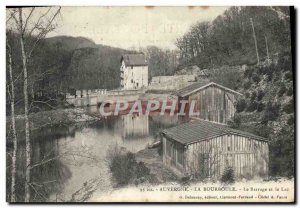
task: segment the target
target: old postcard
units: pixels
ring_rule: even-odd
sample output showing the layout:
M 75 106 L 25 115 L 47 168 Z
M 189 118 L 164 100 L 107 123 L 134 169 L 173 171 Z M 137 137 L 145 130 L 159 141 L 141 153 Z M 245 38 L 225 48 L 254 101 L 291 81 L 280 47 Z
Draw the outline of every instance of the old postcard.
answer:
M 295 203 L 295 117 L 293 47 L 294 33 L 294 8 L 277 6 L 253 7 L 234 6 L 228 7 L 132 7 L 95 7 L 50 6 L 44 7 L 6 7 L 6 194 L 6 199 L 8 203 L 23 202 L 29 203 L 38 202 L 113 202 L 166 202 L 223 203 L 228 202 Z

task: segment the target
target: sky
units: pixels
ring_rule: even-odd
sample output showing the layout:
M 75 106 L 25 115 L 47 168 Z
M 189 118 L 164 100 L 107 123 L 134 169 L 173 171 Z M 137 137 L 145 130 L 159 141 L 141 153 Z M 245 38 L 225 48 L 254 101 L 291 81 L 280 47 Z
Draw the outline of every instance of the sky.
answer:
M 229 7 L 133 7 L 89 7 L 85 6 L 77 7 L 73 7 L 68 6 L 62 8 L 59 16 L 55 19 L 56 25 L 55 30 L 48 34 L 47 37 L 59 36 L 63 35 L 77 37 L 85 37 L 93 40 L 96 44 L 100 44 L 127 49 L 135 49 L 152 45 L 166 49 L 176 49 L 175 43 L 176 39 L 183 36 L 194 23 L 205 21 L 211 21 L 224 12 Z M 35 22 L 50 8 L 38 7 L 30 18 L 29 28 L 34 26 Z M 31 8 L 25 8 L 23 10 L 24 20 L 29 15 Z M 52 8 L 48 14 L 49 18 L 56 12 L 58 8 Z M 6 16 L 9 17 L 9 11 Z
M 188 31 L 189 27 L 199 21 L 210 21 L 225 11 L 229 7 L 62 7 L 60 20 L 57 29 L 47 36 L 65 35 L 72 36 L 79 36 L 86 37 L 93 40 L 96 44 L 101 44 L 128 49 L 133 48 L 145 47 L 150 45 L 154 45 L 166 49 L 172 49 L 176 48 L 175 44 L 175 40 L 180 37 Z

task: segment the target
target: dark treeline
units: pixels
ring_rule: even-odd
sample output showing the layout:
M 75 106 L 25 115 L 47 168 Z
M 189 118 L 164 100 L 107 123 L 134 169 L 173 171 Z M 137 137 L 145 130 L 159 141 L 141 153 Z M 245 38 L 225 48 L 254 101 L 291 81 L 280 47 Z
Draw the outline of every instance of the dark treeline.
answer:
M 180 51 L 180 66 L 193 65 L 197 65 L 201 68 L 211 68 L 226 65 L 232 65 L 255 64 L 257 61 L 252 27 L 250 19 L 252 18 L 254 28 L 257 41 L 258 53 L 261 60 L 265 60 L 267 55 L 267 46 L 270 57 L 281 51 L 290 51 L 290 30 L 289 7 L 232 7 L 211 22 L 200 22 L 192 26 L 190 30 L 182 37 L 177 40 L 176 44 Z

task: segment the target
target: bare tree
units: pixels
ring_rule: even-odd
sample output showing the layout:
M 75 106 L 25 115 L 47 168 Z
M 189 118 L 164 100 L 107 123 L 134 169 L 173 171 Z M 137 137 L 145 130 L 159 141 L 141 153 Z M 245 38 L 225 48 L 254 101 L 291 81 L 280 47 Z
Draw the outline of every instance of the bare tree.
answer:
M 13 150 L 12 154 L 11 177 L 11 202 L 15 202 L 16 200 L 15 190 L 16 178 L 16 167 L 17 147 L 17 137 L 16 133 L 15 116 L 15 111 L 14 107 L 15 103 L 15 94 L 13 77 L 12 62 L 12 52 L 11 47 L 9 43 L 8 38 L 6 41 L 7 45 L 8 57 L 8 61 L 10 89 L 8 89 L 8 93 L 10 98 L 11 114 L 12 129 L 13 139 Z
M 35 7 L 33 7 L 24 13 L 22 8 L 14 9 L 10 12 L 10 16 L 15 20 L 16 31 L 18 32 L 19 36 L 22 60 L 22 64 L 24 80 L 23 90 L 24 98 L 24 109 L 25 131 L 26 157 L 26 162 L 25 185 L 25 202 L 30 202 L 30 187 L 31 153 L 30 132 L 29 119 L 28 117 L 29 113 L 28 90 L 28 71 L 27 63 L 30 58 L 32 53 L 44 37 L 55 28 L 53 23 L 55 19 L 60 12 L 60 6 L 54 13 L 50 13 L 52 7 L 41 13 L 35 13 Z M 32 37 L 33 42 L 29 42 L 30 38 L 27 39 L 27 37 Z M 14 15 L 17 13 L 19 15 Z M 35 16 L 35 18 L 31 17 Z

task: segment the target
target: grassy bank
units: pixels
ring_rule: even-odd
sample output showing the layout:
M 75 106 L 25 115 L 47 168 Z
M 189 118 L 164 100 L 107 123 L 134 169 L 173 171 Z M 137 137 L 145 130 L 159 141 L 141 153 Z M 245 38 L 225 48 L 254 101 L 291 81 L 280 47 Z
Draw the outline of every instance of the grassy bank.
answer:
M 146 148 L 136 153 L 136 160 L 140 162 L 143 162 L 145 165 L 150 171 L 152 178 L 152 182 L 158 184 L 168 182 L 181 180 L 175 174 L 164 165 L 163 166 L 162 156 L 160 156 L 157 149 L 150 149 Z

